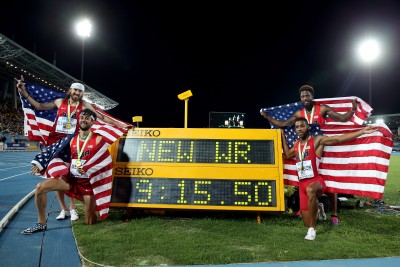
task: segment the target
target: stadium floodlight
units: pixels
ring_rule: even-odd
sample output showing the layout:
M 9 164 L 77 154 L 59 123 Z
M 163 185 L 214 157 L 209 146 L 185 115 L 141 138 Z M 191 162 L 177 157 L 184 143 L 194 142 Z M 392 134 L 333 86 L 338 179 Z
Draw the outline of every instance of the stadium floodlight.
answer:
M 368 64 L 369 74 L 369 103 L 372 107 L 372 89 L 371 76 L 371 72 L 372 64 L 379 58 L 381 54 L 381 50 L 379 42 L 375 39 L 371 38 L 367 38 L 366 40 L 362 41 L 359 45 L 357 49 L 357 52 L 360 58 L 364 63 Z
M 178 95 L 178 98 L 185 101 L 185 109 L 184 124 L 184 128 L 187 128 L 188 111 L 188 102 L 189 98 L 193 95 L 191 91 L 192 90 L 188 90 Z
M 82 52 L 81 71 L 81 81 L 83 82 L 84 61 L 84 46 L 85 38 L 86 38 L 90 37 L 92 26 L 89 20 L 87 19 L 81 19 L 76 25 L 76 31 L 78 35 L 82 38 Z

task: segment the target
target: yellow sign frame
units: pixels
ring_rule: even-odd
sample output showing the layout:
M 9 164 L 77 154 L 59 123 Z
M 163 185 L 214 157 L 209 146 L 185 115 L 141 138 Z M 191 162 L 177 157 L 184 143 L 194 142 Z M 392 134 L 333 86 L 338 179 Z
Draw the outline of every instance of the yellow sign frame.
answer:
M 177 179 L 224 180 L 253 181 L 273 181 L 275 185 L 275 189 L 274 193 L 276 206 L 235 206 L 213 205 L 196 205 L 140 203 L 133 203 L 111 202 L 111 207 L 129 207 L 144 208 L 167 209 L 189 209 L 222 210 L 265 211 L 284 211 L 285 207 L 284 200 L 283 166 L 280 130 L 270 129 L 236 129 L 214 128 L 136 128 L 129 131 L 127 135 L 123 137 L 110 148 L 111 153 L 113 157 L 113 177 L 117 176 L 121 179 L 126 178 L 131 178 L 148 179 L 151 181 L 152 177 L 171 179 Z M 145 140 L 150 139 L 155 140 L 160 139 L 173 141 L 178 140 L 222 140 L 230 142 L 255 141 L 262 141 L 266 140 L 273 141 L 273 147 L 274 163 L 270 164 L 198 163 L 156 162 L 121 162 L 117 161 L 117 155 L 121 139 L 141 139 Z M 145 170 L 152 170 L 145 174 Z

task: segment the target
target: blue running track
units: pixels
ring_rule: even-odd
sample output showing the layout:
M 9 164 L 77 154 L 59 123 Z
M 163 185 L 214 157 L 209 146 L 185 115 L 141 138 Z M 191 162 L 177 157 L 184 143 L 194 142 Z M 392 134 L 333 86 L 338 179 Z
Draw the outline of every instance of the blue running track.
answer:
M 55 219 L 61 209 L 53 192 L 48 193 L 47 215 L 48 214 L 46 231 L 29 235 L 24 235 L 20 233 L 23 229 L 27 228 L 33 223 L 37 221 L 37 215 L 34 198 L 34 189 L 36 184 L 44 179 L 30 174 L 31 160 L 37 152 L 0 152 L 0 267 L 23 267 L 28 266 L 53 267 L 78 267 L 82 264 L 73 234 L 70 219 L 59 221 Z M 392 257 L 390 258 L 376 258 L 345 260 L 311 261 L 281 262 L 246 264 L 212 265 L 214 267 L 256 267 L 260 266 L 275 267 L 315 267 L 335 267 L 339 266 L 350 267 L 400 267 L 400 257 Z M 206 267 L 211 265 L 200 265 Z

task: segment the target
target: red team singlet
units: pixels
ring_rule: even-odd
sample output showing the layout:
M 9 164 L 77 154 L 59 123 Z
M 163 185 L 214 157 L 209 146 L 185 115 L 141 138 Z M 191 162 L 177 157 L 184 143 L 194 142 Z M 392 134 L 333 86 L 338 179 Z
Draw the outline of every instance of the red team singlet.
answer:
M 325 118 L 323 118 L 320 112 L 321 108 L 322 107 L 318 104 L 315 104 L 314 102 L 314 110 L 313 115 L 310 122 L 310 115 L 307 114 L 305 109 L 303 108 L 301 111 L 301 117 L 306 118 L 310 125 L 311 124 L 316 123 L 320 125 L 321 126 L 325 124 Z
M 81 199 L 81 195 L 92 195 L 93 193 L 92 186 L 91 186 L 89 177 L 86 175 L 81 175 L 78 173 L 76 163 L 78 159 L 77 140 L 79 141 L 79 146 L 81 150 L 84 144 L 84 141 L 79 139 L 79 135 L 77 135 L 72 138 L 70 146 L 71 148 L 71 155 L 70 176 L 68 182 L 70 185 L 70 190 L 65 192 L 68 196 L 76 198 Z M 93 152 L 95 153 L 96 144 L 96 140 L 98 135 L 93 133 L 91 137 L 87 142 L 80 158 L 82 165 L 84 165 L 87 160 L 91 158 Z
M 68 99 L 63 99 L 62 103 L 58 109 L 55 121 L 53 127 L 52 132 L 50 133 L 47 141 L 47 145 L 50 145 L 67 135 L 70 134 L 78 133 L 79 129 L 79 116 L 83 108 L 82 103 L 79 103 L 78 107 L 74 106 L 70 106 L 70 126 L 67 127 L 68 121 Z
M 297 140 L 294 145 L 296 158 L 295 157 L 296 165 L 296 169 L 298 174 L 299 182 L 300 210 L 308 210 L 308 197 L 306 191 L 307 186 L 311 183 L 316 181 L 321 183 L 323 187 L 322 192 L 324 193 L 326 189 L 325 183 L 322 177 L 319 176 L 318 171 L 318 167 L 320 159 L 316 155 L 314 147 L 314 137 L 310 137 L 306 144 L 305 148 L 300 146 L 300 152 L 299 147 L 300 140 Z M 298 154 L 303 152 L 304 150 L 304 155 L 302 155 L 302 161 L 301 161 Z

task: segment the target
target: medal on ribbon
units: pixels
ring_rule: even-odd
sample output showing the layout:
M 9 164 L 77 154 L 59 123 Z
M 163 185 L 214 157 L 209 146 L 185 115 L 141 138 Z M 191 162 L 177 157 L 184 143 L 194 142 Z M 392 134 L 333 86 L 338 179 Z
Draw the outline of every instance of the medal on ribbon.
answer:
M 79 141 L 80 137 L 79 134 L 76 142 L 78 158 L 75 164 L 78 168 L 82 166 L 81 157 L 83 153 L 85 147 L 87 143 L 90 139 L 92 135 L 92 132 L 90 132 L 88 136 L 85 139 L 84 143 L 82 147 L 82 149 L 80 149 Z
M 303 147 L 303 149 L 301 149 L 300 143 L 301 143 L 299 140 L 298 147 L 298 156 L 300 160 L 301 164 L 300 167 L 300 171 L 304 171 L 303 161 L 307 144 L 311 137 L 312 136 L 309 136 Z
M 310 117 L 308 117 L 306 108 L 304 114 L 306 119 L 308 123 L 308 124 L 312 124 L 313 123 L 314 111 L 315 106 L 314 105 L 311 111 Z
M 71 119 L 71 118 L 76 112 L 79 106 L 80 102 L 78 102 L 78 103 L 75 107 L 74 111 L 71 114 L 70 107 L 70 102 L 68 99 L 68 118 L 67 116 L 68 121 L 65 126 L 67 130 L 68 129 L 72 128 Z

